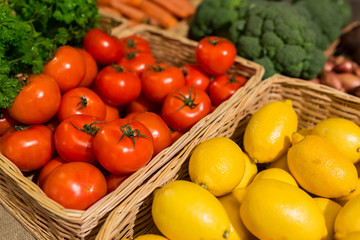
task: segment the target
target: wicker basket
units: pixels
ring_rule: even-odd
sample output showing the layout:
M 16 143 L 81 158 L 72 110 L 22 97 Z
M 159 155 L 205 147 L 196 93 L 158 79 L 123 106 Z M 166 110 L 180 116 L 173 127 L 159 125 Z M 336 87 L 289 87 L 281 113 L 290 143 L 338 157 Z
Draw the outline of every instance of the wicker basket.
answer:
M 151 212 L 151 205 L 153 197 L 153 192 L 156 188 L 160 187 L 169 182 L 178 179 L 182 179 L 189 180 L 188 171 L 188 166 L 189 158 L 193 149 L 200 143 L 207 139 L 214 137 L 227 137 L 232 139 L 242 146 L 243 133 L 250 118 L 258 109 L 268 103 L 280 100 L 291 99 L 299 120 L 299 128 L 309 127 L 313 126 L 320 121 L 329 117 L 342 117 L 351 120 L 360 125 L 360 99 L 349 95 L 326 86 L 312 83 L 307 81 L 285 77 L 281 75 L 275 75 L 260 83 L 249 96 L 245 105 L 240 103 L 235 99 L 231 99 L 231 106 L 223 116 L 222 118 L 214 118 L 208 121 L 208 126 L 202 129 L 191 142 L 182 152 L 166 164 L 145 184 L 133 195 L 134 199 L 128 201 L 128 206 L 122 204 L 111 213 L 99 232 L 97 239 L 120 239 L 125 236 L 130 238 L 147 233 L 159 233 L 152 219 Z M 136 224 L 128 227 L 121 213 L 124 208 L 129 206 L 136 207 L 137 211 L 136 216 L 132 216 Z
M 121 16 L 115 14 L 109 13 L 100 9 L 99 12 L 100 16 L 101 14 L 101 20 L 100 18 L 99 24 L 101 28 L 108 32 L 111 32 L 113 28 L 114 29 L 117 29 L 115 30 L 120 31 L 129 27 L 129 23 L 127 19 Z
M 172 159 L 181 154 L 184 149 L 212 119 L 221 117 L 230 106 L 230 101 L 243 102 L 248 94 L 261 80 L 265 70 L 259 65 L 238 57 L 230 71 L 248 78 L 247 83 L 234 94 L 230 100 L 224 102 L 213 112 L 200 121 L 171 146 L 161 152 L 144 167 L 140 169 L 125 180 L 117 189 L 100 200 L 85 211 L 66 209 L 49 198 L 44 193 L 32 180 L 35 174 L 26 176 L 8 159 L 0 154 L 0 202 L 32 235 L 39 239 L 93 239 L 96 235 L 108 214 L 117 206 L 122 206 L 116 210 L 121 216 L 123 222 L 133 227 L 135 217 L 138 212 L 138 206 L 142 204 L 139 190 L 143 183 L 151 177 L 156 176 L 158 170 Z M 194 52 L 197 43 L 169 32 L 148 26 L 140 26 L 130 31 L 114 28 L 117 37 L 121 37 L 127 34 L 137 34 L 148 40 L 156 60 L 178 66 L 195 61 Z M 132 201 L 136 204 L 127 204 Z

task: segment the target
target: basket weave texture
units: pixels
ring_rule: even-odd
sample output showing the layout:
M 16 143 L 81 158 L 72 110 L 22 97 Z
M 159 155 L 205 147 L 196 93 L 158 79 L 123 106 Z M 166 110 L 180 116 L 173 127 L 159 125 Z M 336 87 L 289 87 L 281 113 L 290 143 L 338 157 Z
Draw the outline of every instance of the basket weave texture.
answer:
M 37 174 L 30 174 L 26 176 L 8 159 L 0 154 L 0 202 L 32 235 L 38 239 L 94 239 L 109 213 L 116 207 L 121 216 L 121 221 L 132 228 L 135 224 L 134 220 L 143 199 L 141 189 L 142 184 L 148 179 L 157 176 L 157 171 L 165 164 L 175 157 L 181 154 L 186 147 L 210 121 L 216 118 L 220 118 L 230 106 L 230 100 L 223 103 L 213 112 L 201 120 L 178 140 L 172 145 L 155 156 L 147 165 L 131 175 L 115 190 L 104 197 L 85 211 L 66 209 L 49 198 L 45 194 L 34 182 Z M 148 40 L 152 49 L 154 57 L 159 62 L 165 62 L 171 65 L 178 66 L 187 63 L 195 63 L 195 48 L 197 43 L 172 33 L 149 26 L 143 25 L 128 31 L 123 29 L 113 28 L 115 36 L 122 37 L 132 34 L 141 36 Z M 261 81 L 264 71 L 262 66 L 238 57 L 230 72 L 249 78 L 247 83 L 234 94 L 231 99 L 241 102 L 245 100 L 244 96 L 249 92 Z
M 192 141 L 183 149 L 182 153 L 167 163 L 145 184 L 139 189 L 137 195 L 133 198 L 141 196 L 142 204 L 138 200 L 128 203 L 137 207 L 138 211 L 134 220 L 136 224 L 132 226 L 128 226 L 123 220 L 121 213 L 123 206 L 116 208 L 109 216 L 99 232 L 97 239 L 120 239 L 124 237 L 135 237 L 142 234 L 149 233 L 160 234 L 155 225 L 152 219 L 151 212 L 151 205 L 153 198 L 153 191 L 167 183 L 179 179 L 190 180 L 188 173 L 188 163 L 193 149 L 200 143 L 212 137 L 225 137 L 233 139 L 242 147 L 243 136 L 246 127 L 252 115 L 260 108 L 266 104 L 275 101 L 283 101 L 287 99 L 291 99 L 299 121 L 299 128 L 313 127 L 318 122 L 329 117 L 341 117 L 351 120 L 360 126 L 360 99 L 326 86 L 313 83 L 303 80 L 291 78 L 280 75 L 276 75 L 263 81 L 249 94 L 245 104 L 241 103 L 235 99 L 231 99 L 231 107 L 224 113 L 222 118 L 215 118 L 208 122 L 208 125 L 200 131 Z

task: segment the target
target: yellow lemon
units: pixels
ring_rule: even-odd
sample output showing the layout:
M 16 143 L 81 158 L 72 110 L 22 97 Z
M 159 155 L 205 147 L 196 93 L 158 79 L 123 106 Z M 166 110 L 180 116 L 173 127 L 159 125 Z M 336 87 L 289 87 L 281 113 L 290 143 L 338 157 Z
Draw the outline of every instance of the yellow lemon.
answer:
M 303 240 L 316 240 L 325 239 L 327 235 L 327 230 L 324 217 L 320 209 L 310 195 L 303 190 L 290 184 L 281 181 L 270 179 L 261 179 L 251 183 L 248 187 L 240 207 L 240 215 L 243 222 L 247 229 L 254 235 L 260 239 L 280 239 Z
M 244 175 L 242 179 L 236 188 L 243 188 L 249 185 L 255 176 L 258 172 L 257 164 L 251 161 L 251 160 L 247 154 L 245 154 L 245 170 Z
M 343 206 L 351 199 L 357 195 L 359 195 L 360 193 L 360 178 L 358 178 L 356 186 L 354 191 L 347 195 L 343 197 L 337 198 L 333 199 L 342 206 Z
M 247 187 L 243 188 L 237 188 L 232 191 L 233 196 L 236 198 L 239 203 L 241 203 L 246 192 Z
M 151 234 L 144 234 L 146 235 L 142 235 L 135 238 L 134 240 L 166 240 L 168 239 L 164 237 L 159 235 Z
M 256 175 L 253 181 L 253 182 L 258 180 L 261 179 L 272 179 L 282 181 L 290 184 L 294 186 L 298 187 L 298 185 L 296 181 L 292 175 L 288 172 L 280 168 L 271 168 L 260 171 L 257 175 Z
M 254 162 L 261 163 L 271 162 L 276 160 L 282 156 L 288 149 L 291 143 L 291 134 L 297 130 L 298 124 L 297 114 L 293 108 L 291 100 L 285 100 L 284 102 L 278 101 L 272 102 L 265 105 L 255 112 L 249 121 L 248 125 L 246 127 L 243 138 L 244 148 Z
M 323 136 L 330 140 L 336 147 L 354 163 L 358 162 L 360 159 L 360 127 L 356 124 L 350 120 L 343 118 L 329 118 L 324 120 L 323 120 L 315 125 L 313 129 L 312 134 Z
M 199 185 L 189 181 L 181 180 L 177 180 L 167 184 L 159 189 L 155 190 L 152 206 L 152 214 L 154 222 L 156 226 L 164 236 L 170 239 L 183 240 L 214 239 L 229 239 L 240 240 L 235 232 L 231 232 L 232 225 L 224 208 L 218 199 L 208 191 Z
M 359 240 L 360 238 L 360 231 L 358 232 L 354 232 L 350 233 L 344 237 L 342 238 L 337 239 L 339 240 Z
M 314 199 L 317 204 L 320 208 L 325 218 L 328 234 L 327 240 L 330 240 L 334 239 L 334 223 L 337 215 L 340 210 L 343 207 L 334 201 L 327 198 L 325 198 L 315 197 Z
M 358 176 L 356 169 L 352 161 L 338 150 L 327 138 L 317 135 L 308 135 L 302 138 L 298 137 L 300 133 L 294 133 L 294 137 L 300 140 L 299 142 L 295 141 L 289 150 L 287 156 L 288 162 L 288 166 L 292 175 L 296 179 L 297 183 L 307 191 L 320 197 L 333 198 L 341 197 L 347 195 L 355 190 Z
M 302 128 L 297 131 L 297 132 L 302 135 L 304 136 L 309 135 L 312 133 L 312 128 Z
M 348 235 L 349 233 L 358 232 L 360 231 L 360 195 L 357 195 L 346 203 L 339 212 L 335 220 L 334 228 L 335 232 L 335 239 L 341 239 Z
M 240 182 L 244 176 L 245 168 L 245 154 L 241 149 L 238 144 L 229 138 L 221 137 L 214 137 L 203 142 L 196 146 L 190 157 L 188 169 L 191 181 L 202 186 L 216 196 L 222 196 L 232 191 Z
M 230 193 L 226 195 L 218 198 L 224 207 L 235 230 L 241 240 L 254 240 L 256 239 L 246 228 L 241 220 L 239 211 L 240 209 L 240 203 L 236 198 L 233 193 Z
M 290 172 L 289 167 L 288 169 L 287 158 L 287 151 L 284 155 L 277 160 L 273 162 L 272 162 L 268 165 L 265 167 L 270 168 L 279 168 L 284 170 L 288 172 Z

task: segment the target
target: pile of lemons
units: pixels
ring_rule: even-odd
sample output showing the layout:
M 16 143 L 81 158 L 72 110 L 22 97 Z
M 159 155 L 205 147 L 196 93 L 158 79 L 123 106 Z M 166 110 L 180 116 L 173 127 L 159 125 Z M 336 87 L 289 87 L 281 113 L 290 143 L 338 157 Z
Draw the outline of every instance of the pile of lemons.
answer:
M 353 122 L 344 118 L 330 117 L 319 122 L 311 128 L 299 129 L 297 115 L 290 100 L 270 102 L 256 111 L 247 124 L 243 137 L 243 148 L 229 138 L 217 137 L 206 140 L 195 148 L 190 157 L 188 169 L 191 181 L 177 180 L 169 183 L 155 191 L 152 206 L 152 214 L 155 224 L 163 236 L 151 234 L 140 236 L 135 240 L 201 240 L 227 239 L 232 240 L 270 239 L 313 240 L 329 239 L 343 240 L 360 239 L 360 181 L 357 174 L 360 169 L 360 127 Z

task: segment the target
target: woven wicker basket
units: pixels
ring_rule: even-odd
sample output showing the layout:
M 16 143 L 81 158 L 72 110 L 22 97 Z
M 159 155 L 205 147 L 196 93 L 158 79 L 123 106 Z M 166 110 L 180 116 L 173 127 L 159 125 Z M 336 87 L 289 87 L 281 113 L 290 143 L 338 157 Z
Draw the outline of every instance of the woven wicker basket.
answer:
M 109 13 L 100 9 L 99 12 L 100 16 L 101 14 L 101 20 L 100 18 L 99 24 L 101 28 L 108 32 L 111 32 L 113 28 L 114 29 L 117 29 L 115 30 L 120 31 L 129 27 L 129 23 L 127 19 L 121 16 L 115 14 Z
M 234 94 L 230 100 L 224 102 L 213 112 L 200 121 L 171 146 L 161 152 L 144 167 L 127 178 L 116 190 L 109 194 L 85 211 L 66 209 L 47 197 L 44 193 L 31 179 L 37 174 L 26 176 L 8 159 L 0 154 L 0 202 L 15 218 L 19 220 L 28 231 L 38 239 L 93 239 L 96 235 L 108 214 L 116 207 L 122 205 L 116 211 L 121 214 L 122 222 L 134 227 L 134 218 L 138 212 L 138 206 L 142 204 L 139 190 L 143 183 L 148 179 L 156 175 L 158 170 L 173 158 L 181 155 L 183 150 L 212 119 L 220 118 L 230 106 L 230 101 L 243 102 L 246 96 L 262 79 L 264 69 L 259 65 L 238 57 L 233 67 L 230 71 L 248 78 L 247 83 Z M 197 43 L 168 32 L 147 25 L 135 28 L 130 31 L 117 28 L 113 29 L 116 36 L 121 37 L 127 34 L 137 34 L 148 40 L 152 48 L 153 54 L 157 61 L 167 62 L 171 65 L 178 66 L 187 63 L 195 62 L 195 48 Z M 134 201 L 136 204 L 127 204 Z
M 224 113 L 222 118 L 211 119 L 208 123 L 207 127 L 202 129 L 191 142 L 182 152 L 166 164 L 147 182 L 133 195 L 134 199 L 128 201 L 127 205 L 122 204 L 111 213 L 99 232 L 97 239 L 120 239 L 125 236 L 130 238 L 147 233 L 159 233 L 152 219 L 151 212 L 151 205 L 153 197 L 153 192 L 156 188 L 160 187 L 169 182 L 178 179 L 182 179 L 189 180 L 188 171 L 188 166 L 189 158 L 193 149 L 200 143 L 212 137 L 227 137 L 232 139 L 242 146 L 243 133 L 250 118 L 258 109 L 268 103 L 280 100 L 291 99 L 294 107 L 298 115 L 299 123 L 299 128 L 309 127 L 313 126 L 320 121 L 329 117 L 342 117 L 351 120 L 360 125 L 360 99 L 326 86 L 312 83 L 307 81 L 285 77 L 281 75 L 276 75 L 263 81 L 249 94 L 246 104 L 241 104 L 235 99 L 231 99 L 231 107 Z M 136 224 L 131 226 L 125 224 L 129 221 L 124 219 L 121 213 L 124 208 L 129 206 L 138 208 L 136 216 L 132 216 Z

